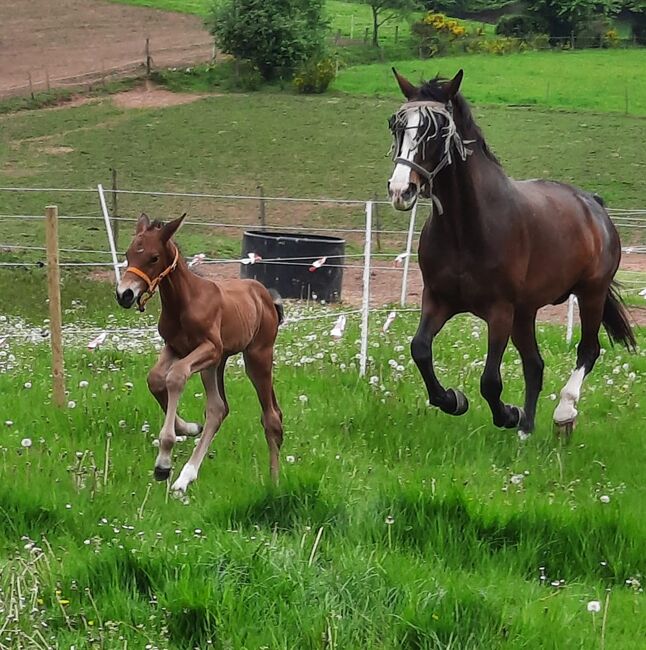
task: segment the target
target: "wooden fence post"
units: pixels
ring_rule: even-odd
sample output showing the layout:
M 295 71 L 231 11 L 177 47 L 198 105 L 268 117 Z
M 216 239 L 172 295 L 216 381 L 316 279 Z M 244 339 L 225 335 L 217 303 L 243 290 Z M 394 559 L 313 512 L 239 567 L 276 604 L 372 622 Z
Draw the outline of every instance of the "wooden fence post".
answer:
M 151 72 L 152 62 L 150 52 L 150 39 L 146 37 L 145 50 L 145 54 L 146 76 L 150 78 Z
M 118 249 L 119 230 L 118 209 L 117 177 L 117 172 L 116 168 L 111 168 L 112 181 L 111 202 L 111 217 L 113 236 L 116 248 Z
M 52 354 L 53 402 L 58 406 L 63 406 L 65 402 L 64 360 L 63 355 L 62 332 L 61 300 L 60 295 L 60 276 L 58 238 L 58 206 L 46 206 L 46 237 L 48 290 L 50 322 L 50 338 Z
M 261 183 L 258 185 L 259 195 L 259 219 L 263 232 L 266 228 L 266 202 L 264 198 L 264 189 Z

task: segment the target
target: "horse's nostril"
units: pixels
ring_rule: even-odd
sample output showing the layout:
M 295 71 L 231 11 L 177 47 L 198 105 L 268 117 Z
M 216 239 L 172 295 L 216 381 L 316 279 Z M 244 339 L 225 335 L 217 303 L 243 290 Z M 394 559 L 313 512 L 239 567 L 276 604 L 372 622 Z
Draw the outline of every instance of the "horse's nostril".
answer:
M 129 303 L 133 301 L 134 295 L 133 291 L 131 289 L 127 289 L 122 295 L 124 302 L 128 302 Z

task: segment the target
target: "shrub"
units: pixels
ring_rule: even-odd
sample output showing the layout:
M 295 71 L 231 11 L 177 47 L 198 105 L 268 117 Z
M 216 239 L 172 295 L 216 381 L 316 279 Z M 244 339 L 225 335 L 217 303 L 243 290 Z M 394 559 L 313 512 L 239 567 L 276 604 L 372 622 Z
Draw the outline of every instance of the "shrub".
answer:
M 520 38 L 527 38 L 532 35 L 544 32 L 546 26 L 538 17 L 525 14 L 519 15 L 510 15 L 502 16 L 497 23 L 495 33 L 501 36 Z
M 445 53 L 455 41 L 462 39 L 466 39 L 468 35 L 466 28 L 457 20 L 448 17 L 440 13 L 429 12 L 418 22 L 413 24 L 411 28 L 412 33 L 416 37 L 421 53 L 427 56 L 432 56 Z
M 322 0 L 225 0 L 215 5 L 207 22 L 218 46 L 225 53 L 230 54 L 240 60 L 248 60 L 255 66 L 265 80 L 270 80 L 280 76 L 288 76 L 299 64 L 322 51 L 325 35 L 325 22 L 322 17 Z
M 292 81 L 298 92 L 309 94 L 319 94 L 325 92 L 331 82 L 334 78 L 336 69 L 335 62 L 330 58 L 313 58 L 301 66 Z
M 611 29 L 611 22 L 606 18 L 602 16 L 597 18 L 591 19 L 581 23 L 578 27 L 575 34 L 576 38 L 576 43 L 578 47 L 596 48 L 605 47 L 604 43 L 606 35 Z M 615 31 L 617 42 L 618 40 L 618 35 Z

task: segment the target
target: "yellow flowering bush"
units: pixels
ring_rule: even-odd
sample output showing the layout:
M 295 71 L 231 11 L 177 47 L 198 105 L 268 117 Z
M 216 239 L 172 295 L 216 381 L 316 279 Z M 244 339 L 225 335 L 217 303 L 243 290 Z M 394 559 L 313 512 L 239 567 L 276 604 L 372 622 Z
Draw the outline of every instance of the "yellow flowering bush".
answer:
M 454 42 L 461 39 L 465 39 L 468 35 L 466 28 L 457 20 L 436 12 L 429 12 L 418 22 L 413 24 L 411 29 L 413 34 L 418 40 L 421 53 L 431 56 L 445 52 L 450 46 Z
M 309 60 L 298 69 L 293 79 L 293 83 L 298 92 L 309 94 L 319 94 L 325 92 L 331 82 L 335 78 L 336 70 L 335 62 L 330 58 L 322 58 Z

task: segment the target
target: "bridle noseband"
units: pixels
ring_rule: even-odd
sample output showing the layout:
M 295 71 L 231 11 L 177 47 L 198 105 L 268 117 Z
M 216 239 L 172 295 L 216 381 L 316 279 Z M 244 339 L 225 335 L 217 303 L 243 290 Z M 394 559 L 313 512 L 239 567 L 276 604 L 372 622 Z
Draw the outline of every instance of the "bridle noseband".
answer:
M 429 196 L 438 210 L 438 214 L 443 215 L 443 209 L 438 197 L 433 192 L 433 182 L 439 172 L 453 163 L 452 150 L 452 144 L 463 161 L 473 152 L 465 145 L 472 144 L 474 140 L 463 140 L 457 130 L 453 117 L 452 105 L 430 100 L 428 101 L 414 101 L 403 104 L 395 115 L 391 118 L 389 125 L 395 139 L 392 149 L 394 162 L 408 167 L 417 173 L 423 180 L 420 191 L 427 186 Z M 443 115 L 447 120 L 447 125 L 443 128 L 444 148 L 443 155 L 438 164 L 430 171 L 413 161 L 398 155 L 403 145 L 403 135 L 399 135 L 397 126 L 403 124 L 403 117 L 407 115 L 410 110 L 417 108 L 421 116 L 427 122 L 425 130 L 415 147 L 422 145 L 424 151 L 427 138 L 433 126 L 435 131 L 430 135 L 433 140 L 441 131 L 437 121 L 437 115 Z M 405 126 L 401 127 L 402 131 L 409 127 Z
M 173 262 L 157 276 L 152 281 L 150 278 L 145 272 L 136 267 L 132 266 L 127 267 L 126 273 L 130 272 L 136 275 L 142 279 L 147 283 L 147 290 L 142 293 L 137 301 L 138 305 L 139 311 L 143 313 L 146 304 L 154 294 L 161 281 L 173 271 L 177 266 L 179 258 L 179 249 L 174 245 L 175 251 Z

